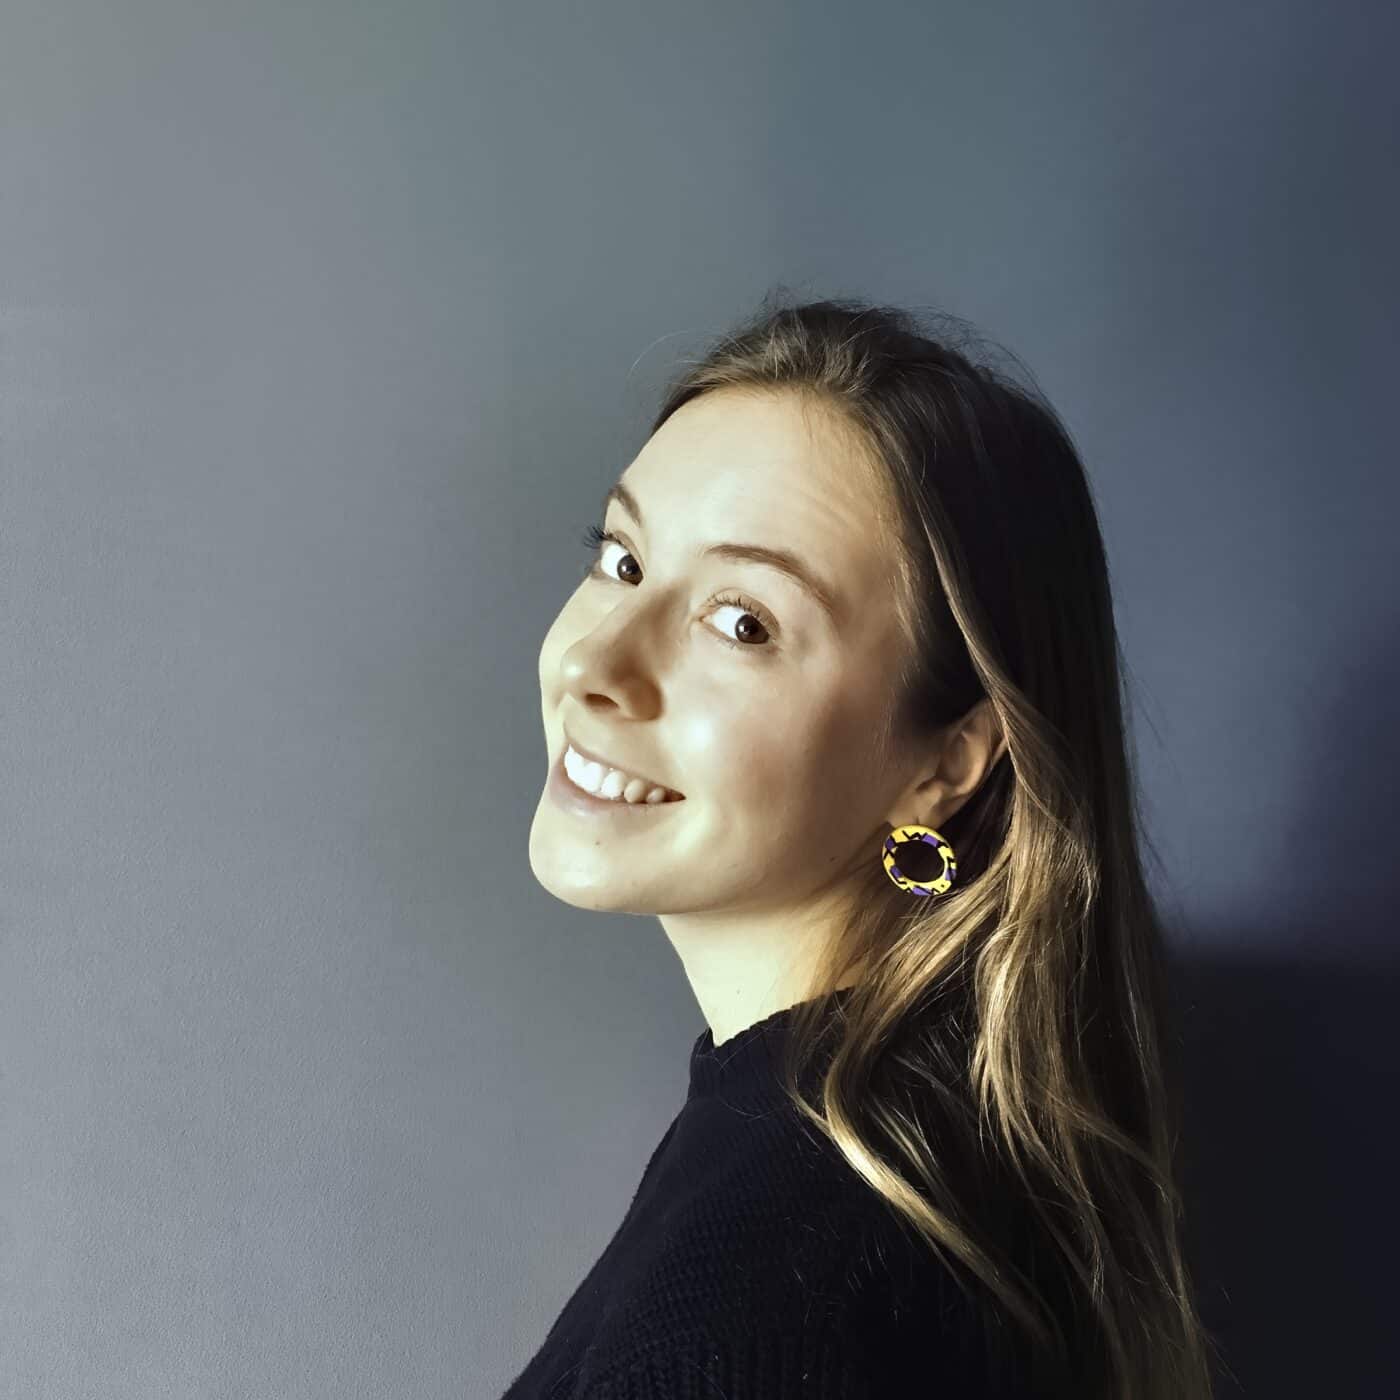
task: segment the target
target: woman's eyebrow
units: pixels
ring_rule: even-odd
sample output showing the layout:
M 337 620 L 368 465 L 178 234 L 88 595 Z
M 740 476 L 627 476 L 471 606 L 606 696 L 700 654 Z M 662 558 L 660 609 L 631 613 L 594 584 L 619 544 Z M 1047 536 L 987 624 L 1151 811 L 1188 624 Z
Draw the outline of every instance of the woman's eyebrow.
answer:
M 807 592 L 825 613 L 833 626 L 839 625 L 839 613 L 834 594 L 815 573 L 810 570 L 797 555 L 786 549 L 728 542 L 712 543 L 700 552 L 705 556 L 766 565 L 785 574 Z M 603 502 L 603 515 L 615 500 L 641 527 L 645 525 L 639 502 L 626 486 L 619 481 L 608 489 Z

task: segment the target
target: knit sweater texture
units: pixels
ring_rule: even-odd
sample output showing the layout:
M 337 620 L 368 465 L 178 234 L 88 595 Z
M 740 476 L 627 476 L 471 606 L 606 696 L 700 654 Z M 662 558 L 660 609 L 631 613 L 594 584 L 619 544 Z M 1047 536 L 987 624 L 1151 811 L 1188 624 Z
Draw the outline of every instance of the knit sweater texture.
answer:
M 1059 1396 L 1059 1381 L 1032 1376 L 1023 1343 L 1003 1324 L 988 1326 L 987 1308 L 958 1286 L 949 1270 L 812 1125 L 806 1124 L 781 1091 L 779 1055 L 795 1006 L 750 1025 L 716 1047 L 709 1028 L 693 1043 L 686 1100 L 651 1155 L 622 1222 L 502 1400 L 893 1400 L 933 1397 L 973 1400 Z M 816 1069 L 829 1054 L 833 1019 L 825 1022 Z

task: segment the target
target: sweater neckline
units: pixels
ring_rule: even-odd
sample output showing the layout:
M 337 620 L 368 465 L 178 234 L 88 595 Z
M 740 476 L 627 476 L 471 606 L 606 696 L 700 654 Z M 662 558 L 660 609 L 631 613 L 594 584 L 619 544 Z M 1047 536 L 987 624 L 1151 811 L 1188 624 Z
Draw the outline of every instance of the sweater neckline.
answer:
M 842 1005 L 851 988 L 841 988 L 828 997 L 813 998 L 776 1011 L 744 1028 L 716 1046 L 711 1028 L 707 1026 L 695 1041 L 689 1060 L 689 1100 L 710 1097 L 723 1093 L 726 1098 L 757 1096 L 780 1092 L 781 1053 L 798 1010 L 817 1001 L 830 1001 L 834 1009 Z M 823 1030 L 832 1028 L 829 1020 Z

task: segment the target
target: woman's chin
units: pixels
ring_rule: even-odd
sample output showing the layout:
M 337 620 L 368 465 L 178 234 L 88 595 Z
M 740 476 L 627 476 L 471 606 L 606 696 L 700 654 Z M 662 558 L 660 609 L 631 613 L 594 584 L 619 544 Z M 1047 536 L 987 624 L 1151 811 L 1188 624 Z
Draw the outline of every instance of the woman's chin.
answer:
M 597 912 L 626 912 L 625 880 L 617 879 L 606 854 L 595 848 L 577 853 L 583 857 L 582 861 L 564 856 L 557 837 L 540 835 L 532 828 L 528 856 L 531 873 L 538 884 L 556 899 L 572 906 Z

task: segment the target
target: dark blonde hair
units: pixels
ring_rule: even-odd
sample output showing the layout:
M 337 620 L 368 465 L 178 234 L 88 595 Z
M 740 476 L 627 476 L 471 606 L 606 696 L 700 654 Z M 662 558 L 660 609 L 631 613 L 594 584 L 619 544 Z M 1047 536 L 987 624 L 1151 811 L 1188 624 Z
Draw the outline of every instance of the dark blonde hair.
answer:
M 1076 1395 L 1116 1400 L 1204 1400 L 1211 1395 L 1209 1348 L 1185 1262 L 1176 1146 L 1182 1100 L 1167 1035 L 1166 949 L 1140 860 L 1141 816 L 1126 744 L 1122 657 L 1114 622 L 1107 563 L 1091 489 L 1068 431 L 1041 394 L 966 353 L 974 337 L 957 317 L 916 318 L 912 311 L 843 299 L 796 304 L 774 293 L 747 323 L 721 339 L 671 383 L 651 431 L 688 401 L 715 390 L 794 394 L 848 425 L 880 480 L 908 652 L 893 669 L 882 752 L 925 741 L 989 699 L 1007 748 L 959 811 L 939 827 L 956 851 L 957 879 L 948 894 L 917 899 L 895 887 L 872 848 L 850 918 L 817 967 L 788 1037 L 783 1076 L 790 1100 L 995 1318 L 1076 1377 Z M 831 1015 L 839 1031 L 814 1104 L 798 1088 Z

